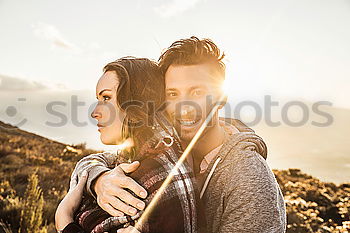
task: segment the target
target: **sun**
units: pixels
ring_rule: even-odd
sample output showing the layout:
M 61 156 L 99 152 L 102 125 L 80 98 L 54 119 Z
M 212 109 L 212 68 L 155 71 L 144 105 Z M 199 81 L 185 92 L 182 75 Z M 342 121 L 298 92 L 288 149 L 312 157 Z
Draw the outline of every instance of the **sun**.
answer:
M 232 90 L 232 86 L 230 80 L 227 79 L 226 78 L 222 84 L 221 89 L 224 95 L 228 97 L 229 98 L 233 95 Z

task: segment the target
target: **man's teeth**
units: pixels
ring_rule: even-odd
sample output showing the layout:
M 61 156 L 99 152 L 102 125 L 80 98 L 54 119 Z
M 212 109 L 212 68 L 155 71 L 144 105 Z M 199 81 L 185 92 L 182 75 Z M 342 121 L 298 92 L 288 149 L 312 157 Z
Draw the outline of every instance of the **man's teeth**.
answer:
M 193 125 L 196 121 L 192 120 L 179 120 L 180 124 L 187 126 Z

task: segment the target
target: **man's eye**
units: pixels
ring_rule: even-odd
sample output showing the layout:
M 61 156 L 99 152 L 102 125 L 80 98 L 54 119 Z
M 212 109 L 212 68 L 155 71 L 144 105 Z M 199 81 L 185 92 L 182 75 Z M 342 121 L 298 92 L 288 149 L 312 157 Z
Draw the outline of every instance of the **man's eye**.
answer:
M 200 90 L 195 90 L 193 93 L 194 96 L 200 96 L 204 93 Z
M 167 93 L 167 96 L 170 97 L 176 97 L 177 95 L 178 94 L 174 92 L 171 92 Z
M 109 96 L 103 96 L 102 95 L 103 101 L 107 101 L 111 99 L 111 97 Z

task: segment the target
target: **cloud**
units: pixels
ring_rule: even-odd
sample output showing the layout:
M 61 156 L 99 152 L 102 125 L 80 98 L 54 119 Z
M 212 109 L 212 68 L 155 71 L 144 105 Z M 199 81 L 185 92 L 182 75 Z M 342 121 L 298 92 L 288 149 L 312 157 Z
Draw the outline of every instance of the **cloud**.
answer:
M 162 5 L 155 7 L 154 6 L 154 11 L 159 15 L 162 17 L 166 18 L 174 16 L 182 13 L 192 8 L 198 3 L 202 0 L 171 0 L 173 1 L 168 1 Z
M 34 91 L 48 89 L 48 87 L 38 82 L 25 80 L 23 79 L 13 77 L 2 75 L 0 75 L 0 91 Z
M 75 45 L 67 40 L 55 26 L 40 22 L 38 23 L 32 25 L 32 26 L 34 34 L 39 38 L 42 39 L 50 41 L 54 47 L 57 47 L 65 49 L 79 51 L 80 49 Z

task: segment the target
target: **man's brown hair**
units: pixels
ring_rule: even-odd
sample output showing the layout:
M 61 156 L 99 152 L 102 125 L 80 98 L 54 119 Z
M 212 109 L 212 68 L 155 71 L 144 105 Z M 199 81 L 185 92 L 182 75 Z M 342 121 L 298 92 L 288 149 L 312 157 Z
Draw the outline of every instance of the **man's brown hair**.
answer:
M 209 39 L 200 39 L 194 36 L 187 39 L 183 39 L 176 41 L 169 47 L 163 52 L 159 59 L 159 66 L 164 76 L 170 65 L 195 65 L 208 63 L 214 67 L 216 72 L 224 79 L 225 75 L 225 65 L 222 60 L 226 54 L 222 53 L 215 43 Z

